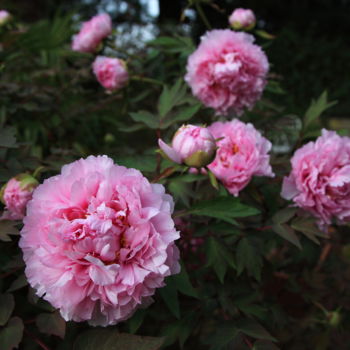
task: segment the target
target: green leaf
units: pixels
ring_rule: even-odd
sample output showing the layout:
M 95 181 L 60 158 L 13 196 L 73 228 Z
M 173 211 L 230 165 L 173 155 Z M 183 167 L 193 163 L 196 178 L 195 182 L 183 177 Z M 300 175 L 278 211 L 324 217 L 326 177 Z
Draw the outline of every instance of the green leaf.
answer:
M 208 169 L 207 170 L 207 171 L 211 185 L 217 190 L 219 189 L 219 185 L 217 180 L 214 174 Z
M 237 270 L 238 276 L 242 273 L 245 268 L 250 275 L 254 276 L 258 280 L 260 280 L 261 269 L 262 267 L 262 261 L 261 256 L 257 249 L 253 245 L 245 236 L 240 241 L 237 247 L 236 258 Z
M 135 112 L 131 112 L 130 115 L 132 119 L 136 122 L 140 122 L 152 129 L 156 129 L 159 128 L 159 122 L 158 117 L 147 111 L 141 110 L 142 111 Z
M 251 319 L 243 319 L 236 323 L 237 328 L 243 333 L 254 338 L 273 341 L 277 340 L 267 332 L 265 328 L 255 321 Z
M 11 292 L 22 288 L 28 284 L 26 277 L 24 274 L 21 274 L 19 277 L 14 280 L 8 289 L 7 292 Z
M 181 261 L 181 270 L 179 274 L 173 276 L 177 289 L 183 294 L 196 298 L 199 298 L 199 295 L 197 291 L 192 285 L 187 272 L 184 264 Z
M 329 238 L 326 234 L 320 231 L 320 230 L 315 223 L 316 222 L 312 219 L 306 218 L 297 218 L 291 222 L 291 227 L 297 231 L 302 233 L 303 234 L 308 238 L 317 244 L 320 244 L 319 240 L 315 237 L 318 236 L 324 238 Z
M 217 218 L 228 222 L 232 224 L 236 224 L 234 218 L 251 216 L 259 214 L 259 210 L 240 203 L 239 199 L 231 196 L 223 197 L 218 197 L 212 200 L 204 201 L 196 204 L 190 209 L 188 213 L 194 215 L 207 216 Z
M 252 350 L 281 350 L 277 346 L 269 341 L 261 340 L 259 340 L 255 342 L 253 347 Z
M 224 279 L 227 269 L 228 264 L 233 268 L 235 268 L 235 264 L 232 255 L 228 249 L 216 239 L 210 236 L 206 243 L 207 266 L 212 266 L 214 269 L 221 283 L 224 283 Z
M 11 350 L 15 348 L 17 348 L 21 341 L 23 336 L 23 330 L 24 328 L 23 323 L 21 319 L 17 317 L 12 317 L 14 318 L 11 318 L 6 327 L 3 328 L 0 332 L 0 340 L 1 350 Z
M 97 329 L 83 332 L 77 338 L 73 346 L 73 350 L 144 350 L 159 350 L 163 342 L 163 339 L 154 337 L 140 336 L 123 333 L 119 333 L 114 329 Z
M 285 223 L 289 221 L 295 214 L 297 210 L 297 208 L 289 208 L 289 207 L 278 211 L 272 218 L 273 222 L 279 224 Z
M 11 237 L 10 239 L 9 235 L 19 235 L 19 231 L 17 227 L 16 228 L 16 223 L 15 221 L 5 220 L 1 220 L 0 223 L 0 240 L 3 241 L 7 242 L 11 241 Z
M 142 324 L 145 317 L 147 313 L 146 309 L 138 309 L 134 314 L 129 320 L 128 322 L 129 328 L 130 333 L 134 334 L 139 328 Z
M 176 318 L 180 319 L 180 309 L 179 305 L 177 288 L 176 283 L 173 277 L 173 276 L 166 278 L 166 286 L 162 288 L 159 289 L 159 292 L 163 300 L 168 307 L 169 309 Z
M 152 155 L 153 156 L 147 155 L 134 155 L 132 156 L 124 156 L 116 157 L 115 160 L 117 164 L 122 165 L 129 168 L 134 168 L 139 170 L 142 172 L 152 172 L 155 170 L 156 166 L 156 157 Z
M 337 101 L 329 102 L 327 101 L 328 97 L 327 91 L 324 91 L 321 95 L 316 101 L 314 99 L 311 103 L 305 114 L 304 119 L 304 129 L 305 129 L 323 113 L 324 111 L 333 106 L 337 103 Z
M 183 98 L 185 97 L 186 91 L 186 87 L 183 83 L 182 79 L 178 79 L 174 85 L 170 88 L 167 86 L 164 87 L 159 99 L 158 105 L 158 109 L 161 120 L 162 119 L 177 105 L 181 103 Z
M 272 226 L 273 231 L 296 246 L 300 249 L 302 249 L 299 239 L 295 233 L 295 231 L 289 226 L 285 224 L 279 224 L 277 223 Z
M 174 114 L 170 115 L 163 119 L 161 123 L 161 129 L 163 129 L 167 128 L 174 123 L 178 122 L 182 122 L 186 121 L 190 119 L 197 113 L 201 106 L 200 104 L 194 104 L 196 105 L 191 105 L 183 108 L 178 112 Z
M 52 313 L 45 313 L 39 314 L 36 318 L 36 324 L 40 331 L 40 332 L 51 335 L 55 335 L 60 337 L 64 339 L 66 327 L 66 323 L 65 321 L 61 316 L 57 310 L 56 312 Z
M 16 134 L 15 128 L 7 127 L 6 128 L 0 129 L 0 149 L 1 147 L 6 148 L 15 148 L 17 147 L 15 134 Z
M 239 331 L 236 327 L 235 324 L 230 322 L 231 323 L 222 324 L 221 323 L 219 327 L 217 327 L 217 331 L 211 336 L 208 342 L 211 345 L 210 350 L 219 350 L 223 348 L 229 344 L 239 333 Z
M 15 304 L 14 298 L 12 294 L 1 294 L 0 297 L 0 326 L 4 326 L 7 322 L 11 315 L 13 311 Z
M 162 49 L 169 52 L 177 53 L 181 53 L 183 55 L 181 56 L 186 56 L 190 54 L 190 53 L 194 51 L 194 45 L 191 39 L 192 38 L 180 36 L 177 35 L 176 37 L 167 37 L 165 36 L 159 37 L 153 40 L 148 42 L 148 44 L 162 46 Z

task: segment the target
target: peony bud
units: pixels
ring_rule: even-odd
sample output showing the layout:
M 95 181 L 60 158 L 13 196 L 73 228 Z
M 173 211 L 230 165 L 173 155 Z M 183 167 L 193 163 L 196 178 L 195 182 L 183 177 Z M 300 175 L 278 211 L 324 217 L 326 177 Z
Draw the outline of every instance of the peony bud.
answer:
M 232 28 L 236 30 L 250 30 L 254 28 L 256 23 L 256 19 L 253 11 L 249 9 L 238 8 L 233 11 L 233 12 L 229 18 L 229 22 Z
M 129 78 L 127 69 L 125 61 L 117 58 L 113 58 L 102 56 L 98 56 L 95 60 L 93 64 L 93 71 L 95 75 L 100 84 L 105 88 L 110 91 L 117 90 L 123 87 L 127 83 Z
M 211 163 L 215 156 L 216 150 L 216 143 L 214 138 L 207 128 L 191 125 L 183 125 L 175 134 L 172 141 L 172 147 L 169 146 L 160 139 L 158 140 L 159 146 L 162 150 L 170 159 L 179 164 L 183 163 L 190 167 L 201 168 Z
M 11 15 L 8 11 L 4 10 L 0 10 L 0 26 L 7 24 L 11 19 Z
M 21 220 L 25 215 L 26 206 L 28 202 L 32 197 L 32 193 L 39 183 L 35 178 L 28 174 L 20 174 L 15 177 L 9 180 L 2 188 L 0 192 L 0 198 L 1 202 L 5 204 L 5 211 L 1 218 L 1 219 L 14 220 Z
M 106 37 L 112 33 L 112 20 L 108 14 L 100 14 L 95 16 L 88 21 L 83 23 L 82 27 L 79 33 L 73 37 L 72 48 L 74 51 L 85 52 L 90 52 L 92 53 L 96 51 L 100 45 L 102 40 Z

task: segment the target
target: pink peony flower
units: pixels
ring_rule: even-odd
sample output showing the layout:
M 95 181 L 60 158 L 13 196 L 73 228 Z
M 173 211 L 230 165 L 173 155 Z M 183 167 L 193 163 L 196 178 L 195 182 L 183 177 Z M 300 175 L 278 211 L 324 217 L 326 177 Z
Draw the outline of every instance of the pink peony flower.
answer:
M 271 143 L 258 132 L 251 123 L 246 124 L 236 119 L 228 122 L 217 122 L 208 127 L 208 128 L 215 138 L 223 138 L 217 142 L 218 148 L 215 159 L 208 167 L 212 172 L 223 184 L 232 195 L 238 196 L 239 192 L 249 183 L 253 175 L 262 176 L 274 176 L 269 162 L 270 158 L 268 154 L 271 148 Z
M 0 10 L 0 26 L 6 24 L 11 19 L 11 15 L 8 11 L 4 10 Z
M 229 18 L 229 22 L 233 29 L 238 30 L 249 30 L 253 29 L 256 23 L 256 19 L 253 11 L 250 9 L 236 8 L 232 13 Z
M 81 159 L 63 167 L 60 175 L 49 178 L 37 188 L 29 205 L 22 230 L 20 243 L 26 264 L 26 275 L 31 286 L 36 289 L 38 295 L 42 296 L 60 311 L 65 320 L 83 321 L 88 320 L 91 325 L 107 326 L 115 324 L 130 317 L 138 306 L 148 304 L 156 288 L 164 286 L 164 278 L 179 271 L 179 254 L 174 242 L 179 236 L 171 216 L 173 209 L 173 201 L 171 196 L 165 193 L 163 185 L 151 183 L 137 170 L 115 165 L 112 160 L 106 156 L 91 156 L 86 159 Z
M 93 71 L 97 79 L 103 87 L 109 90 L 116 90 L 121 88 L 127 83 L 128 79 L 128 72 L 126 68 L 126 63 L 122 60 L 117 58 L 113 58 L 101 56 L 97 56 L 93 64 Z
M 234 112 L 238 115 L 242 114 L 245 108 L 252 109 L 252 108 L 261 95 L 266 83 L 266 77 L 269 66 L 266 56 L 259 46 L 253 44 L 254 39 L 251 35 L 241 32 L 239 33 L 228 30 L 213 30 L 205 34 L 201 39 L 201 43 L 195 52 L 189 57 L 187 65 L 187 72 L 185 79 L 192 89 L 192 92 L 203 104 L 216 110 L 218 114 L 226 115 L 230 112 Z
M 112 22 L 110 16 L 107 14 L 101 14 L 93 17 L 88 21 L 83 23 L 82 27 L 79 33 L 73 37 L 72 48 L 74 51 L 87 52 L 94 52 L 97 48 L 102 40 L 106 37 L 112 33 Z
M 184 125 L 178 129 L 173 138 L 171 147 L 166 144 L 160 139 L 158 140 L 159 146 L 170 159 L 179 164 L 184 163 L 189 166 L 198 168 L 203 167 L 211 162 L 215 156 L 216 144 L 214 138 L 207 128 L 198 126 L 190 125 Z
M 332 218 L 336 218 L 341 223 L 350 222 L 350 137 L 341 137 L 332 131 L 328 131 L 324 129 L 321 136 L 314 142 L 310 142 L 297 150 L 291 160 L 292 170 L 289 176 L 284 178 L 282 190 L 282 197 L 288 200 L 293 200 L 296 205 L 311 213 L 319 220 L 319 224 L 322 229 L 326 229 L 327 225 L 331 224 Z
M 9 180 L 7 184 L 5 184 L 1 190 L 0 195 L 1 200 L 5 205 L 5 211 L 0 219 L 11 220 L 20 220 L 24 217 L 28 201 L 32 198 L 32 193 L 35 188 L 38 184 L 37 180 L 31 176 L 27 174 L 21 174 Z

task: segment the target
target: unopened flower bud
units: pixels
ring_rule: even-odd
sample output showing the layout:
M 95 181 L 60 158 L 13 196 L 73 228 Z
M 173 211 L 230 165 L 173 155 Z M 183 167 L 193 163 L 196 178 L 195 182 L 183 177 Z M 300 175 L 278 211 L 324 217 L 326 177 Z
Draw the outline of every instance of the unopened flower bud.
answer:
M 256 19 L 253 11 L 249 9 L 238 8 L 233 11 L 233 12 L 229 18 L 229 22 L 231 27 L 236 30 L 250 30 L 254 28 L 256 23 Z
M 1 219 L 14 220 L 21 220 L 25 215 L 26 206 L 28 202 L 32 197 L 32 193 L 39 183 L 35 178 L 28 174 L 20 174 L 15 177 L 9 180 L 1 189 L 0 194 L 0 198 L 1 202 L 5 205 L 5 211 L 1 218 Z
M 200 168 L 205 166 L 212 162 L 216 153 L 216 143 L 214 138 L 207 128 L 193 125 L 183 125 L 175 134 L 172 141 L 172 147 L 169 146 L 160 139 L 158 140 L 159 146 L 162 150 L 170 159 L 179 164 L 185 164 L 191 167 Z
M 8 11 L 4 10 L 0 10 L 0 26 L 7 24 L 11 19 L 12 16 L 11 15 Z
M 110 91 L 118 90 L 127 84 L 129 77 L 126 64 L 122 59 L 108 57 L 102 56 L 98 56 L 95 60 L 93 64 L 93 71 L 95 75 L 100 84 L 105 88 Z

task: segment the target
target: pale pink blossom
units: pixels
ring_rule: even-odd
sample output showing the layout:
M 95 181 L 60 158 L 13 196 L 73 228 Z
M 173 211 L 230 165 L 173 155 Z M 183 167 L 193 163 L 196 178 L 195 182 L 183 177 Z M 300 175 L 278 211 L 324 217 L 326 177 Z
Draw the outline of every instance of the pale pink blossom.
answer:
M 93 71 L 97 79 L 102 86 L 108 90 L 117 90 L 123 87 L 128 81 L 128 72 L 126 67 L 126 63 L 122 60 L 117 58 L 113 58 L 101 56 L 97 56 L 93 64 Z
M 171 216 L 173 209 L 173 201 L 160 184 L 152 184 L 137 170 L 115 165 L 112 160 L 106 156 L 91 156 L 64 166 L 60 174 L 46 180 L 36 189 L 28 207 L 20 242 L 26 265 L 25 273 L 31 286 L 36 289 L 36 293 L 58 308 L 65 320 L 88 321 L 92 325 L 106 326 L 115 324 L 130 317 L 138 307 L 148 305 L 156 289 L 165 285 L 164 278 L 179 271 L 179 254 L 174 242 L 179 236 Z
M 225 30 L 213 30 L 205 34 L 201 39 L 201 43 L 195 52 L 190 55 L 187 65 L 187 72 L 185 79 L 192 89 L 192 92 L 203 104 L 216 110 L 217 114 L 221 114 L 226 115 L 233 112 L 240 116 L 246 108 L 252 109 L 256 102 L 260 98 L 266 83 L 266 77 L 269 67 L 267 57 L 260 47 L 254 44 L 254 37 L 249 34 L 241 32 L 234 32 L 227 29 Z
M 93 17 L 88 21 L 83 23 L 82 27 L 79 33 L 73 37 L 72 48 L 74 51 L 87 52 L 95 52 L 97 48 L 103 39 L 112 33 L 112 22 L 110 16 L 107 14 L 101 14 Z
M 38 184 L 37 180 L 31 176 L 27 174 L 21 174 L 13 178 L 8 181 L 1 190 L 0 197 L 1 201 L 5 204 L 5 210 L 3 214 L 0 219 L 13 220 L 20 220 L 24 217 L 26 210 L 27 204 L 32 197 L 32 193 L 35 188 Z
M 5 24 L 11 19 L 11 15 L 8 11 L 4 10 L 0 10 L 0 26 Z
M 213 136 L 207 128 L 188 124 L 181 126 L 175 134 L 172 141 L 172 147 L 169 146 L 160 139 L 158 141 L 159 146 L 170 159 L 179 164 L 183 163 L 189 166 L 198 168 L 203 167 L 211 162 L 215 156 L 216 144 Z
M 333 219 L 337 219 L 338 223 L 350 222 L 350 138 L 338 136 L 336 132 L 323 129 L 322 134 L 315 142 L 310 142 L 297 150 L 291 160 L 292 170 L 289 176 L 284 178 L 282 193 L 282 197 L 288 200 L 293 200 L 295 205 L 313 214 L 318 220 L 319 224 L 322 229 L 326 229 Z
M 208 128 L 216 139 L 221 138 L 217 143 L 218 147 L 215 159 L 208 167 L 213 174 L 218 178 L 232 195 L 238 196 L 239 192 L 250 182 L 253 176 L 267 176 L 274 177 L 270 164 L 270 157 L 268 153 L 271 149 L 271 143 L 258 132 L 251 123 L 246 124 L 236 119 L 233 120 L 226 122 L 215 122 Z
M 251 9 L 237 8 L 232 13 L 229 18 L 229 22 L 232 27 L 236 30 L 249 30 L 253 29 L 256 23 L 256 19 L 254 13 Z

